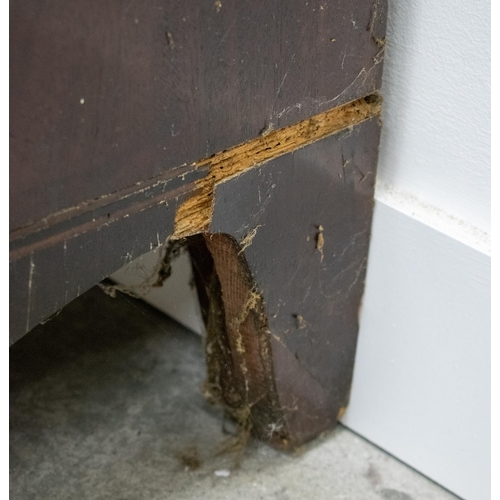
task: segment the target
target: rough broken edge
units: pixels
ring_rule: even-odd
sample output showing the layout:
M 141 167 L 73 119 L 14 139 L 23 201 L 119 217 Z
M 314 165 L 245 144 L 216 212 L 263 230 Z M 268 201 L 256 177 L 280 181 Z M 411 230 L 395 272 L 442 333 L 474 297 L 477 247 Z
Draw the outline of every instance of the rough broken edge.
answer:
M 235 439 L 222 446 L 221 452 L 236 451 L 240 457 L 250 433 L 280 449 L 295 449 L 297 445 L 288 431 L 285 413 L 280 403 L 274 377 L 270 334 L 262 294 L 257 290 L 243 252 L 251 244 L 259 225 L 239 243 L 227 234 L 209 233 L 214 204 L 214 195 L 216 186 L 270 160 L 361 123 L 380 114 L 382 101 L 378 94 L 373 94 L 277 131 L 270 131 L 253 140 L 212 156 L 197 163 L 196 168 L 209 167 L 207 176 L 197 182 L 195 193 L 180 206 L 176 214 L 174 238 L 185 238 L 192 250 L 194 241 L 197 248 L 191 254 L 196 268 L 197 259 L 210 260 L 210 265 L 198 272 L 197 288 L 205 303 L 207 379 L 205 386 L 205 395 L 208 400 L 223 407 L 238 422 L 239 432 Z M 323 244 L 322 227 L 319 225 L 316 246 L 322 258 Z
M 256 288 L 245 257 L 241 255 L 239 243 L 229 235 L 211 233 L 187 238 L 188 245 L 193 258 L 197 285 L 203 307 L 207 333 L 205 341 L 205 349 L 207 364 L 207 379 L 204 389 L 205 397 L 211 402 L 223 407 L 238 425 L 238 434 L 221 445 L 219 452 L 236 452 L 238 463 L 251 432 L 259 438 L 281 448 L 287 448 L 287 433 L 285 420 L 275 385 L 269 329 L 262 295 Z
M 185 248 L 186 244 L 185 239 L 176 239 L 168 238 L 160 250 L 157 261 L 150 275 L 144 279 L 141 283 L 134 285 L 113 284 L 113 285 L 101 282 L 98 285 L 106 294 L 115 299 L 117 291 L 138 299 L 142 299 L 154 288 L 158 288 L 162 287 L 164 283 L 172 274 L 172 261 L 179 257 L 181 251 Z
M 328 136 L 353 127 L 380 114 L 381 98 L 374 94 L 339 107 L 280 130 L 270 132 L 253 140 L 198 162 L 196 168 L 209 167 L 207 176 L 198 181 L 194 195 L 181 205 L 177 211 L 175 232 L 169 239 L 167 249 L 150 277 L 141 287 L 160 287 L 170 274 L 170 259 L 186 242 L 191 251 L 195 240 L 204 242 L 202 252 L 210 256 L 211 266 L 203 279 L 197 283 L 198 293 L 205 295 L 206 303 L 204 318 L 207 331 L 205 346 L 207 365 L 207 378 L 204 389 L 205 396 L 210 402 L 220 405 L 238 423 L 239 434 L 220 446 L 219 453 L 235 452 L 237 466 L 251 433 L 280 449 L 292 450 L 302 443 L 295 443 L 287 428 L 286 411 L 281 406 L 275 385 L 269 328 L 262 295 L 256 288 L 244 255 L 245 249 L 251 244 L 259 226 L 250 231 L 239 243 L 229 235 L 209 233 L 216 186 L 257 166 Z M 319 225 L 315 246 L 323 258 L 323 228 Z M 123 290 L 118 286 L 114 286 L 105 292 L 114 294 L 119 291 L 135 296 L 140 295 L 134 290 Z M 200 257 L 192 255 L 195 265 Z M 303 317 L 296 317 L 300 324 Z M 339 417 L 345 408 L 341 408 Z
M 201 160 L 195 164 L 196 169 L 209 167 L 208 173 L 205 177 L 197 181 L 194 194 L 177 208 L 175 222 L 174 239 L 182 238 L 196 234 L 208 232 L 213 214 L 215 187 L 219 184 L 239 175 L 248 170 L 285 154 L 289 153 L 323 138 L 353 127 L 369 119 L 379 115 L 381 110 L 382 100 L 379 94 L 372 94 L 315 116 L 288 127 L 273 131 L 249 141 Z

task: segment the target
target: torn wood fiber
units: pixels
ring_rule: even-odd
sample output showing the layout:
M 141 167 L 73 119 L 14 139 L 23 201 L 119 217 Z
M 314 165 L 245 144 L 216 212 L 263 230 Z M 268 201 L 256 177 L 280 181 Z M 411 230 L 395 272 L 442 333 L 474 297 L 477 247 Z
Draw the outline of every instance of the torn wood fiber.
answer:
M 379 114 L 381 110 L 381 97 L 377 94 L 372 94 L 320 114 L 291 126 L 272 132 L 202 160 L 196 163 L 196 168 L 209 167 L 209 172 L 205 177 L 197 181 L 195 194 L 182 204 L 176 213 L 174 238 L 180 238 L 202 232 L 208 232 L 212 217 L 214 189 L 216 185 L 226 181 L 256 166 L 347 128 L 352 127 Z
M 194 266 L 197 285 L 207 330 L 205 345 L 207 364 L 207 379 L 205 387 L 205 394 L 209 401 L 222 405 L 237 422 L 242 435 L 247 437 L 250 432 L 263 439 L 272 442 L 275 446 L 286 447 L 287 443 L 285 425 L 274 383 L 268 323 L 262 296 L 255 286 L 249 268 L 237 242 L 230 235 L 218 234 L 206 234 L 195 236 L 187 239 Z

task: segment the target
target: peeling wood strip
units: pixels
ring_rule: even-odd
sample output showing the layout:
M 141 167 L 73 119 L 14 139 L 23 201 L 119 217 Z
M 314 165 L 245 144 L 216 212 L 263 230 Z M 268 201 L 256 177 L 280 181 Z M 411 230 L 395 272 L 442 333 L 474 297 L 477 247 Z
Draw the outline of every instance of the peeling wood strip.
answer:
M 211 357 L 208 367 L 208 380 L 224 382 L 215 388 L 212 382 L 211 387 L 216 390 L 210 399 L 215 400 L 220 397 L 219 403 L 237 420 L 240 430 L 239 440 L 243 446 L 251 430 L 263 439 L 270 440 L 282 448 L 285 433 L 283 417 L 275 387 L 269 327 L 263 299 L 253 280 L 245 258 L 239 251 L 241 246 L 232 237 L 225 234 L 205 234 L 203 238 L 213 260 L 214 270 L 220 287 L 215 296 L 208 291 L 208 298 L 214 307 L 210 312 L 224 317 L 224 325 L 219 324 L 217 329 L 209 331 L 210 344 L 227 342 L 223 348 L 215 349 L 211 348 L 207 355 Z M 214 308 L 219 307 L 217 314 Z
M 209 168 L 208 175 L 195 182 L 199 190 L 180 206 L 176 215 L 174 238 L 181 238 L 208 231 L 212 216 L 214 191 L 216 186 L 256 166 L 300 148 L 313 142 L 351 127 L 380 114 L 381 108 L 381 97 L 377 94 L 373 94 L 328 111 L 288 127 L 267 133 L 257 138 L 202 160 L 196 163 L 196 168 Z
M 175 237 L 177 238 L 203 231 L 208 227 L 211 216 L 212 203 L 211 199 L 215 185 L 241 173 L 245 170 L 297 149 L 317 140 L 358 124 L 380 113 L 380 99 L 378 95 L 371 95 L 290 126 L 276 131 L 272 131 L 260 137 L 189 165 L 184 165 L 149 180 L 119 191 L 80 203 L 78 206 L 68 208 L 16 229 L 10 233 L 11 250 L 10 259 L 14 260 L 40 248 L 44 248 L 60 241 L 86 231 L 97 229 L 103 224 L 102 217 L 93 217 L 92 212 L 102 210 L 109 210 L 113 212 L 111 219 L 123 217 L 128 209 L 112 210 L 113 205 L 155 189 L 176 179 L 183 180 L 185 176 L 202 176 L 207 171 L 206 175 L 194 183 L 189 181 L 180 189 L 170 190 L 162 196 L 167 199 L 193 190 L 193 196 L 180 207 L 177 214 Z M 158 195 L 137 203 L 130 203 L 130 213 L 153 206 L 158 203 Z M 88 220 L 75 222 L 80 217 Z

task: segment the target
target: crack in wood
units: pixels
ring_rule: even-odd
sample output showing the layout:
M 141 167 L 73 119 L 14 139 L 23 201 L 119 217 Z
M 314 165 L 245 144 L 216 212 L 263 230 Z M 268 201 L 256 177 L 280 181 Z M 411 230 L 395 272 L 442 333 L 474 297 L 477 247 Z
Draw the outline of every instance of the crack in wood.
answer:
M 285 154 L 289 153 L 323 138 L 359 124 L 364 121 L 379 115 L 381 110 L 381 98 L 377 93 L 367 96 L 282 129 L 277 130 L 211 156 L 196 163 L 196 168 L 209 168 L 208 174 L 196 182 L 196 192 L 179 207 L 176 214 L 174 238 L 180 238 L 208 231 L 211 223 L 214 203 L 214 192 L 217 185 L 243 173 L 248 170 Z

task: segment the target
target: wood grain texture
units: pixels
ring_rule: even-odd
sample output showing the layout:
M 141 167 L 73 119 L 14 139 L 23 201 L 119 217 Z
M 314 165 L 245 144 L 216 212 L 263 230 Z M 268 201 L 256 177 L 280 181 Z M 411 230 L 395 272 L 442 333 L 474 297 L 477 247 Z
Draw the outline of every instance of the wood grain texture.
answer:
M 201 300 L 209 333 L 207 344 L 210 389 L 240 421 L 243 431 L 251 427 L 258 436 L 282 447 L 293 448 L 333 426 L 348 404 L 358 329 L 358 315 L 364 283 L 369 242 L 380 125 L 376 117 L 341 133 L 329 137 L 250 170 L 216 187 L 213 217 L 205 241 L 213 262 L 196 246 L 193 261 L 206 263 L 198 266 L 198 285 L 202 284 Z
M 302 121 L 298 123 L 260 136 L 235 147 L 223 151 L 196 163 L 196 168 L 208 168 L 207 175 L 196 182 L 196 191 L 177 211 L 174 237 L 179 238 L 198 233 L 208 231 L 213 214 L 213 205 L 214 193 L 216 186 L 258 165 L 293 151 L 306 145 L 345 129 L 351 128 L 364 121 L 380 114 L 382 101 L 378 93 L 369 95 Z
M 80 0 L 69 2 L 62 0 L 15 0 L 10 3 L 10 75 L 11 229 L 16 229 L 51 214 L 132 186 L 174 168 L 210 155 L 254 137 L 269 127 L 280 128 L 370 93 L 379 88 L 385 23 L 385 1 L 330 2 L 291 0 L 224 0 L 220 9 L 211 1 L 154 0 L 147 2 Z
M 220 9 L 212 2 L 156 0 L 147 3 L 112 0 L 105 2 L 16 0 L 10 3 L 11 34 L 10 53 L 10 150 L 11 156 L 10 337 L 12 342 L 118 268 L 166 240 L 174 231 L 174 219 L 179 207 L 194 194 L 200 180 L 210 171 L 210 164 L 196 165 L 198 161 L 380 90 L 385 30 L 385 1 L 328 2 L 270 1 L 224 1 Z M 246 186 L 231 182 L 238 189 L 229 197 L 247 199 Z M 289 195 L 301 206 L 304 202 L 299 192 Z M 329 236 L 323 223 L 325 245 L 327 250 Z M 369 143 L 370 155 L 377 153 L 373 143 Z M 268 245 L 277 243 L 271 233 Z M 261 209 L 269 202 L 263 197 Z M 215 192 L 225 192 L 221 184 Z M 241 240 L 239 232 L 232 237 Z
M 369 242 L 380 126 L 380 91 L 386 16 L 386 1 L 225 0 L 221 2 L 158 0 L 148 2 L 80 0 L 15 0 L 10 3 L 11 26 L 10 79 L 11 225 L 11 342 L 123 265 L 170 238 L 176 246 L 186 235 L 197 273 L 196 280 L 207 328 L 208 391 L 237 418 L 244 437 L 252 432 L 280 447 L 294 448 L 334 425 L 348 403 Z
M 30 225 L 10 232 L 10 275 L 11 295 L 16 298 L 11 303 L 10 339 L 11 343 L 93 285 L 146 251 L 160 245 L 169 237 L 179 238 L 179 220 L 200 220 L 197 200 L 201 194 L 204 217 L 201 224 L 189 222 L 189 234 L 202 233 L 209 230 L 208 224 L 213 216 L 213 202 L 215 189 L 218 185 L 271 159 L 302 146 L 313 140 L 344 130 L 351 131 L 356 125 L 380 113 L 380 98 L 376 95 L 371 95 L 335 109 L 256 139 L 191 165 L 177 168 L 134 186 L 50 215 Z M 175 213 L 175 228 L 170 225 Z

